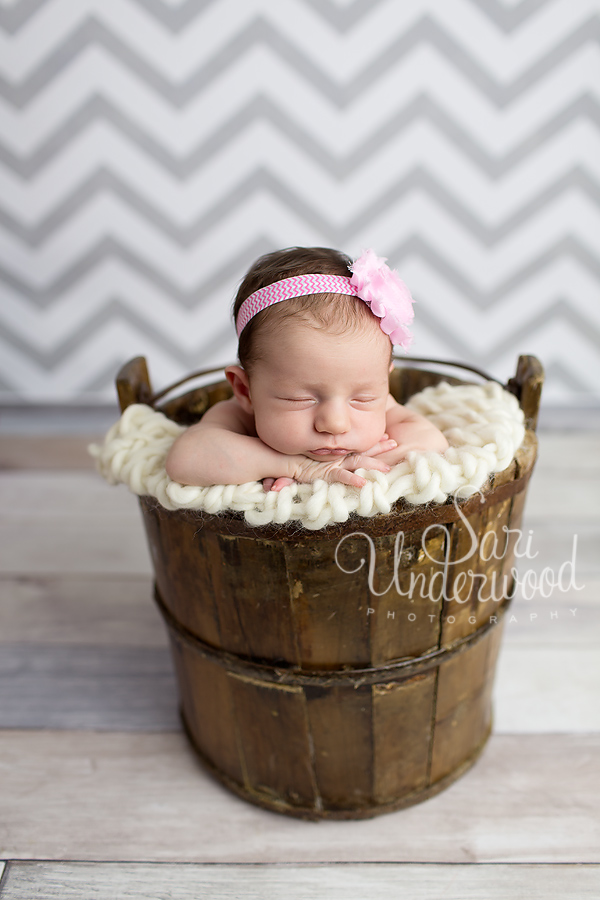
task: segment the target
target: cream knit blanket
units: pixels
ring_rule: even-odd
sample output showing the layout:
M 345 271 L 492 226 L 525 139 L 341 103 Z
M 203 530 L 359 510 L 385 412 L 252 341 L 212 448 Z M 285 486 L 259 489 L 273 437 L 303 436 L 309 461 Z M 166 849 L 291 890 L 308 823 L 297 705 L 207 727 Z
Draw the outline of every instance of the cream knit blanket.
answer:
M 186 486 L 173 482 L 166 473 L 164 464 L 169 448 L 184 428 L 146 405 L 136 404 L 128 407 L 108 432 L 102 445 L 92 445 L 89 450 L 96 460 L 98 470 L 110 484 L 126 484 L 134 494 L 153 496 L 167 509 L 192 509 L 214 514 L 226 511 L 242 512 L 251 526 L 296 521 L 308 529 L 319 529 L 331 523 L 346 521 L 351 513 L 366 516 L 389 512 L 395 501 L 402 498 L 413 504 L 442 503 L 451 495 L 464 499 L 482 488 L 490 474 L 505 469 L 511 462 L 524 437 L 523 414 L 515 397 L 495 382 L 482 384 L 450 386 L 447 382 L 427 388 L 412 397 L 405 406 L 427 416 L 445 435 L 451 447 L 444 453 L 415 451 L 388 472 L 358 470 L 369 482 L 360 489 L 318 481 L 308 484 L 295 484 L 276 492 L 265 493 L 259 481 L 240 485 Z

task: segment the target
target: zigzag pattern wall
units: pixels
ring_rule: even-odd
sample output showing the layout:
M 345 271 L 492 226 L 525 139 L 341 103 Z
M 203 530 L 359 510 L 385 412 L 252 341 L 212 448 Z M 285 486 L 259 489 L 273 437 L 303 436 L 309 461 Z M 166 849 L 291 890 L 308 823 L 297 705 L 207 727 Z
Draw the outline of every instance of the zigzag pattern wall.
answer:
M 99 402 L 112 401 L 115 370 L 132 355 L 146 354 L 157 387 L 195 368 L 234 361 L 236 344 L 229 309 L 240 278 L 255 255 L 280 246 L 315 244 L 337 246 L 354 255 L 369 245 L 398 268 L 417 300 L 414 354 L 468 361 L 504 379 L 513 374 L 518 353 L 538 353 L 548 369 L 548 400 L 572 402 L 600 399 L 600 0 L 114 0 L 0 0 L 0 400 Z

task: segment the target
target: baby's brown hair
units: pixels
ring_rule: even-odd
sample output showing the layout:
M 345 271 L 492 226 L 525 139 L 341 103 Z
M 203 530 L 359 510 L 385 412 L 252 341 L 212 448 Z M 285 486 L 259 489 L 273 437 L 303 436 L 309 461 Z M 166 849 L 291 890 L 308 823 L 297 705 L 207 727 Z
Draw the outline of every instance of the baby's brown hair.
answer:
M 263 344 L 259 338 L 268 336 L 288 318 L 298 318 L 315 327 L 336 328 L 340 331 L 375 318 L 363 301 L 356 297 L 329 293 L 319 293 L 291 299 L 264 309 L 250 320 L 239 337 L 238 354 L 241 366 L 249 373 L 255 362 L 262 358 Z M 284 279 L 300 275 L 317 274 L 344 276 L 349 277 L 352 260 L 345 254 L 334 249 L 318 247 L 291 247 L 263 255 L 252 265 L 241 284 L 234 301 L 233 315 L 236 322 L 242 303 L 252 294 L 262 288 Z

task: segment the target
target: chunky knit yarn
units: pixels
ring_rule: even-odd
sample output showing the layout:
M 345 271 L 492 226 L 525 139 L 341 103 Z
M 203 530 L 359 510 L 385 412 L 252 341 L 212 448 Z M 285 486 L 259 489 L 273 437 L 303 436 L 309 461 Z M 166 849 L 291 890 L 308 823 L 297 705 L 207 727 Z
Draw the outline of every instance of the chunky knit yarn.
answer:
M 206 487 L 186 486 L 173 482 L 165 472 L 165 460 L 172 443 L 185 429 L 143 403 L 129 406 L 108 432 L 102 445 L 89 447 L 100 473 L 111 484 L 125 483 L 135 494 L 153 496 L 167 510 L 190 509 L 216 514 L 228 511 L 242 512 L 249 525 L 281 524 L 294 521 L 309 529 L 319 529 L 331 523 L 346 521 L 351 514 L 366 516 L 389 512 L 394 502 L 402 498 L 412 504 L 443 503 L 450 496 L 465 498 L 482 489 L 490 474 L 506 469 L 524 438 L 524 418 L 516 398 L 495 382 L 453 386 L 443 382 L 413 395 L 406 406 L 428 418 L 444 433 L 451 447 L 444 453 L 414 451 L 387 473 L 359 470 L 369 483 L 359 489 L 318 480 L 309 484 L 295 484 L 276 492 L 265 493 L 260 482 Z

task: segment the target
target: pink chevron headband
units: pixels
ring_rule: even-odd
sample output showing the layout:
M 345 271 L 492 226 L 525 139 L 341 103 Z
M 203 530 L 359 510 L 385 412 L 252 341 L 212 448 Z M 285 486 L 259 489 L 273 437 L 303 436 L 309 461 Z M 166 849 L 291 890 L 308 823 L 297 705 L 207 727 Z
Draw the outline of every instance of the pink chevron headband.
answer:
M 378 258 L 372 250 L 367 250 L 349 267 L 353 277 L 318 274 L 313 274 L 294 276 L 263 287 L 249 296 L 241 305 L 236 322 L 238 338 L 251 319 L 261 311 L 282 301 L 317 293 L 333 293 L 358 297 L 368 305 L 372 313 L 380 319 L 380 326 L 393 343 L 407 350 L 412 342 L 412 336 L 407 327 L 413 320 L 412 297 L 407 287 L 396 271 L 387 267 L 385 258 Z

